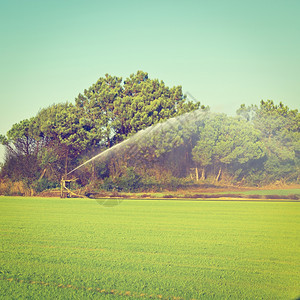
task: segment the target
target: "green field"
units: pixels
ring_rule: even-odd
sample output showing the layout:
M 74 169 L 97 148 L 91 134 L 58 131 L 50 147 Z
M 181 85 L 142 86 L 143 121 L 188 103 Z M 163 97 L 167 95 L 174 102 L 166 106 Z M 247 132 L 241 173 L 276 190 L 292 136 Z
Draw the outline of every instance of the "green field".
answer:
M 119 206 L 105 207 L 94 200 L 86 199 L 57 199 L 0 197 L 0 231 L 1 235 L 0 274 L 0 299 L 122 299 L 126 298 L 155 299 L 294 299 L 300 296 L 300 203 L 192 201 L 153 200 L 124 200 Z

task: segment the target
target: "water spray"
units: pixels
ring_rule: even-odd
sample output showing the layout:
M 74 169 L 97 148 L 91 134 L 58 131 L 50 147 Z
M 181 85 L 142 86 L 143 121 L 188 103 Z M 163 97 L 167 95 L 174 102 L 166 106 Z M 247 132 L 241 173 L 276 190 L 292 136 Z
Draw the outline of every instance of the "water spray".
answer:
M 209 113 L 200 109 L 195 111 L 171 118 L 163 122 L 158 123 L 147 128 L 139 131 L 135 134 L 127 139 L 100 153 L 91 158 L 78 166 L 66 174 L 67 176 L 73 173 L 77 170 L 90 163 L 98 159 L 107 159 L 114 155 L 115 153 L 123 150 L 127 150 L 127 152 L 134 155 L 140 150 L 140 145 L 145 142 L 150 138 L 158 135 L 158 134 L 176 127 L 181 124 L 182 128 L 188 125 L 199 120 L 203 120 L 205 116 Z M 66 180 L 62 178 L 61 184 L 62 188 L 60 189 L 66 189 L 70 196 L 72 193 L 69 188 L 71 182 L 76 179 Z
M 81 168 L 87 164 L 97 159 L 103 158 L 107 158 L 112 155 L 117 151 L 121 151 L 125 146 L 130 145 L 133 147 L 129 150 L 136 148 L 138 142 L 150 137 L 155 134 L 161 132 L 166 129 L 170 129 L 174 127 L 179 124 L 183 126 L 187 125 L 193 121 L 197 121 L 199 119 L 203 120 L 203 117 L 207 115 L 207 112 L 201 110 L 197 110 L 192 112 L 184 114 L 180 116 L 171 118 L 162 123 L 158 123 L 149 127 L 145 129 L 141 130 L 129 138 L 98 154 L 93 157 L 75 168 L 65 175 L 69 175 Z

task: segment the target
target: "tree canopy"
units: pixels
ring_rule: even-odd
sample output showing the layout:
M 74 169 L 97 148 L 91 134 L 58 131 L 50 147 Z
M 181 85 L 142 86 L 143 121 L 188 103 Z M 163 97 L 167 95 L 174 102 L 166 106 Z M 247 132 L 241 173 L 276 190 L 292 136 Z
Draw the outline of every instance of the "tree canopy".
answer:
M 25 182 L 27 186 L 33 187 L 43 180 L 50 186 L 58 184 L 62 176 L 92 156 L 120 143 L 126 139 L 130 139 L 122 151 L 115 151 L 108 161 L 102 161 L 81 169 L 81 185 L 98 182 L 99 187 L 125 185 L 129 189 L 129 178 L 135 178 L 135 187 L 143 188 L 153 183 L 191 178 L 195 180 L 258 185 L 279 181 L 286 182 L 298 182 L 300 171 L 300 115 L 298 110 L 291 110 L 281 102 L 277 105 L 271 100 L 261 101 L 260 105 L 247 106 L 243 104 L 238 108 L 236 117 L 229 117 L 223 114 L 210 113 L 208 108 L 195 101 L 190 101 L 183 93 L 181 86 L 169 87 L 161 80 L 149 78 L 148 73 L 139 71 L 124 80 L 120 77 L 108 75 L 100 78 L 76 97 L 74 103 L 70 102 L 55 104 L 40 110 L 36 116 L 13 125 L 6 135 L 0 135 L 0 141 L 6 148 L 6 157 L 0 173 L 1 178 Z M 202 172 L 200 178 L 192 176 L 195 169 Z

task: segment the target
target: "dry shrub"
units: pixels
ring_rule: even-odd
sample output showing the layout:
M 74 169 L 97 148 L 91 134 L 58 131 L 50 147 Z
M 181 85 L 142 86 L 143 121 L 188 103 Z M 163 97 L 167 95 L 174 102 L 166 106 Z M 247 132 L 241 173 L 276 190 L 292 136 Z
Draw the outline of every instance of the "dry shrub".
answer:
M 111 197 L 120 197 L 120 195 L 118 191 L 113 191 L 110 196 Z
M 8 195 L 10 190 L 10 186 L 11 186 L 10 182 L 2 180 L 0 182 L 0 195 Z
M 21 195 L 23 196 L 31 192 L 30 191 L 28 188 L 26 189 L 23 183 L 24 182 L 14 182 L 12 186 L 11 193 L 14 195 Z
M 124 198 L 129 198 L 129 196 L 124 194 L 122 194 L 117 191 L 113 191 L 110 195 L 109 197 L 113 197 Z
M 0 182 L 0 195 L 11 196 L 29 196 L 32 194 L 30 189 L 24 185 L 23 181 L 13 182 L 10 180 L 3 180 L 1 181 Z

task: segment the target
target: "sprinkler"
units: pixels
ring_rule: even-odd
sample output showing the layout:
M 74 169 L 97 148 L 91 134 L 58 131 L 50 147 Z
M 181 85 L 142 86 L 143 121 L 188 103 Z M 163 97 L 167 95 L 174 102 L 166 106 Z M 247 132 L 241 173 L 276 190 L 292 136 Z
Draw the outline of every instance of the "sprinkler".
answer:
M 61 192 L 60 197 L 63 198 L 68 197 L 66 198 L 71 198 L 72 195 L 78 197 L 84 197 L 82 196 L 77 194 L 71 191 L 71 182 L 76 182 L 77 180 L 77 178 L 68 179 L 64 179 L 64 177 L 62 177 L 61 182 Z

